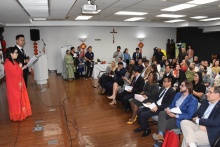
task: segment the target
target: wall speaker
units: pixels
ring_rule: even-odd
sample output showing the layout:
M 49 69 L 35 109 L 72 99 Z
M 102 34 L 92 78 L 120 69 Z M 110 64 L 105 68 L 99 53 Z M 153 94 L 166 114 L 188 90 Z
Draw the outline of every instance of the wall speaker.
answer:
M 30 32 L 30 37 L 32 41 L 36 41 L 40 40 L 40 31 L 37 29 L 31 29 Z

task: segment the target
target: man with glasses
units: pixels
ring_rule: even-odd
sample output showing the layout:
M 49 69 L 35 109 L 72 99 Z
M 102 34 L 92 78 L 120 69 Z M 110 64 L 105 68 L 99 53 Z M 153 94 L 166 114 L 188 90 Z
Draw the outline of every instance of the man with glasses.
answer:
M 181 123 L 181 127 L 183 134 L 184 138 L 182 143 L 182 147 L 186 147 L 190 146 L 191 147 L 195 147 L 201 145 L 210 146 L 214 146 L 215 141 L 220 135 L 220 87 L 211 87 L 207 93 L 207 100 L 204 100 L 199 109 L 197 110 L 193 116 L 192 121 L 188 120 L 183 120 Z
M 179 92 L 175 95 L 174 99 L 169 107 L 165 108 L 165 110 L 160 112 L 159 114 L 158 121 L 158 134 L 154 133 L 153 135 L 153 139 L 159 141 L 163 141 L 164 139 L 164 135 L 166 130 L 170 130 L 180 128 L 180 122 L 183 120 L 191 119 L 194 113 L 197 109 L 198 105 L 198 100 L 192 95 L 193 87 L 192 83 L 187 81 L 183 81 L 180 86 L 180 92 Z M 172 112 L 171 111 L 172 108 L 179 108 L 181 112 L 180 114 L 176 114 Z
M 163 79 L 163 87 L 161 88 L 160 89 L 156 96 L 154 101 L 155 107 L 151 109 L 145 107 L 141 109 L 139 109 L 138 114 L 138 122 L 140 125 L 141 126 L 133 131 L 136 132 L 144 131 L 144 134 L 143 132 L 142 137 L 148 136 L 152 130 L 149 128 L 148 119 L 153 116 L 158 115 L 159 112 L 164 110 L 164 108 L 168 107 L 171 103 L 175 95 L 175 91 L 174 90 L 171 86 L 172 79 L 167 77 Z

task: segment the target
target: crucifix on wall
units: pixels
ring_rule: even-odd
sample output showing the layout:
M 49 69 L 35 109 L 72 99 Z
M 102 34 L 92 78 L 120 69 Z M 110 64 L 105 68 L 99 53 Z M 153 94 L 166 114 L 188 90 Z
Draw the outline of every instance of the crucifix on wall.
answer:
M 118 32 L 115 32 L 114 28 L 112 32 L 109 32 L 113 34 L 113 44 L 115 40 L 114 35 L 114 34 Z

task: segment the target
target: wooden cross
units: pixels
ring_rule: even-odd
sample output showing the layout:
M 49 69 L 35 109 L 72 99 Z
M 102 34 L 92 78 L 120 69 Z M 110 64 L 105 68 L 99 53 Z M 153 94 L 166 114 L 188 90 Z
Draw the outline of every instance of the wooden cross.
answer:
M 115 32 L 114 28 L 112 32 L 109 32 L 113 34 L 113 43 L 114 45 L 115 37 L 114 39 L 114 34 L 118 32 Z

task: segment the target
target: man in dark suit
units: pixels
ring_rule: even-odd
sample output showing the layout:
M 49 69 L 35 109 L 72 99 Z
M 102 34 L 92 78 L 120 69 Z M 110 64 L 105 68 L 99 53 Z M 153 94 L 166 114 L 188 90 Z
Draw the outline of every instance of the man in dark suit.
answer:
M 26 65 L 29 61 L 29 59 L 26 55 L 23 49 L 23 48 L 25 44 L 25 39 L 23 34 L 20 34 L 16 36 L 16 43 L 15 48 L 17 49 L 18 53 L 17 61 L 20 63 L 22 63 L 23 68 L 25 64 Z M 23 71 L 23 77 L 27 88 L 27 84 L 28 78 L 29 68 L 25 68 Z
M 125 108 L 126 112 L 130 111 L 131 108 L 130 107 L 129 99 L 134 98 L 134 94 L 137 94 L 141 92 L 144 86 L 145 82 L 143 78 L 143 77 L 140 76 L 140 69 L 137 67 L 135 67 L 132 72 L 134 76 L 130 85 L 131 86 L 133 87 L 132 90 L 124 90 L 122 93 L 118 94 L 118 99 L 122 101 L 122 103 Z
M 150 109 L 145 107 L 141 109 L 139 109 L 138 114 L 138 122 L 140 125 L 141 126 L 134 130 L 134 132 L 138 132 L 143 131 L 145 132 L 142 134 L 142 137 L 148 136 L 151 133 L 151 129 L 149 128 L 148 119 L 153 116 L 158 115 L 159 112 L 164 110 L 164 109 L 170 105 L 175 95 L 175 91 L 174 90 L 171 86 L 172 79 L 167 77 L 163 79 L 163 87 L 161 88 L 160 89 L 155 98 L 154 102 L 152 102 L 156 105 L 154 108 Z
M 182 147 L 188 147 L 186 146 L 194 147 L 202 145 L 203 146 L 214 146 L 214 144 L 216 140 L 220 135 L 220 87 L 211 87 L 207 93 L 207 100 L 205 99 L 199 108 L 195 113 L 193 117 L 192 121 L 188 120 L 185 120 L 181 122 L 181 127 L 183 134 L 184 138 L 182 143 Z
M 136 52 L 134 52 L 132 58 L 135 60 L 135 64 L 138 65 L 138 60 L 141 59 L 142 59 L 142 54 L 140 52 L 139 48 L 136 48 Z
M 165 68 L 165 72 L 162 78 L 159 82 L 159 83 L 162 87 L 163 83 L 163 79 L 166 77 L 173 79 L 172 80 L 171 86 L 175 85 L 174 84 L 174 77 L 171 72 L 171 66 L 169 65 L 168 64 Z
M 153 138 L 154 140 L 163 141 L 164 139 L 164 135 L 167 129 L 168 130 L 176 129 L 180 128 L 180 122 L 183 120 L 187 120 L 192 119 L 193 114 L 196 112 L 198 105 L 198 101 L 192 94 L 193 90 L 193 86 L 191 82 L 185 81 L 181 83 L 180 88 L 180 92 L 175 95 L 174 99 L 170 105 L 170 106 L 164 109 L 164 111 L 161 111 L 158 116 L 158 135 L 157 133 L 153 133 Z M 176 113 L 171 111 L 172 108 L 178 109 L 182 112 L 180 113 Z

